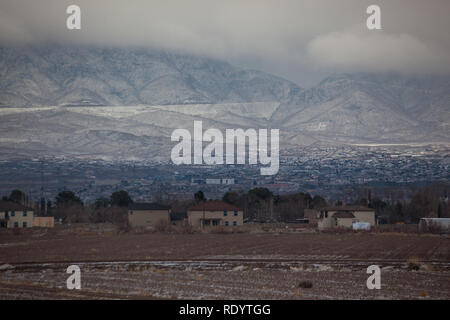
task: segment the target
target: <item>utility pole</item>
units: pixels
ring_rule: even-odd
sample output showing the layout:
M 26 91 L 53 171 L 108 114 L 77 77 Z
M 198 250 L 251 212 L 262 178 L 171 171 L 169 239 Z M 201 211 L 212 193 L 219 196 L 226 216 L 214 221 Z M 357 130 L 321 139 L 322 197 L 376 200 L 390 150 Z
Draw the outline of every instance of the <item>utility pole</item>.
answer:
M 204 229 L 205 219 L 205 200 L 202 200 L 203 204 L 203 218 L 202 225 L 202 229 Z
M 44 210 L 43 211 L 45 212 L 40 212 L 41 216 L 42 214 L 46 216 L 46 207 L 44 204 L 44 208 L 42 208 L 42 202 L 46 203 L 45 202 L 44 193 L 44 161 L 45 160 L 41 159 L 40 164 L 40 181 L 41 179 L 40 197 L 39 201 L 40 211 Z

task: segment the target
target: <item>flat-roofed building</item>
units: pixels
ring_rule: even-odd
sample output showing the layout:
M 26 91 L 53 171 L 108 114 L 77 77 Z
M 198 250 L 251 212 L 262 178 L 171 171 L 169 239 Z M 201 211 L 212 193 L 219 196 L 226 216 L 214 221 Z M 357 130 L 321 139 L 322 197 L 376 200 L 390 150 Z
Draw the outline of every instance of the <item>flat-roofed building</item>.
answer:
M 431 231 L 445 232 L 449 233 L 450 231 L 450 218 L 421 218 L 419 221 L 419 230 L 422 232 L 433 232 Z
M 33 227 L 52 228 L 54 227 L 54 217 L 41 217 L 35 216 L 33 219 Z
M 158 223 L 165 222 L 170 223 L 170 206 L 168 206 L 156 203 L 131 203 L 128 208 L 128 220 L 131 227 L 155 227 Z

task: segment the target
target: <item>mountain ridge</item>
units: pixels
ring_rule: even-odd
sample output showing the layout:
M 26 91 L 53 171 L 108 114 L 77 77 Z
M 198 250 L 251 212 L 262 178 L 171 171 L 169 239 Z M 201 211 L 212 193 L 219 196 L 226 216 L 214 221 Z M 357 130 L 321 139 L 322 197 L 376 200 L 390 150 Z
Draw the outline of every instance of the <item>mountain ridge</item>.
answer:
M 365 73 L 339 74 L 330 76 L 311 88 L 304 89 L 292 82 L 263 72 L 239 68 L 219 60 L 158 50 L 131 49 L 71 48 L 60 47 L 42 48 L 0 48 L 0 107 L 0 147 L 8 152 L 24 154 L 78 154 L 107 157 L 140 157 L 169 158 L 162 155 L 171 147 L 170 134 L 175 128 L 190 128 L 194 120 L 202 120 L 205 128 L 280 128 L 280 147 L 282 151 L 317 143 L 323 144 L 408 143 L 450 143 L 450 76 L 408 76 L 390 73 L 382 74 Z
M 295 84 L 287 80 L 258 71 L 234 67 L 223 61 L 184 54 L 173 54 L 158 50 L 111 48 L 102 49 L 98 48 L 54 47 L 43 49 L 39 47 L 26 47 L 22 48 L 0 48 L 0 105 L 20 107 L 33 106 L 98 105 L 162 105 L 208 103 L 243 102 L 283 100 L 291 89 L 299 89 Z

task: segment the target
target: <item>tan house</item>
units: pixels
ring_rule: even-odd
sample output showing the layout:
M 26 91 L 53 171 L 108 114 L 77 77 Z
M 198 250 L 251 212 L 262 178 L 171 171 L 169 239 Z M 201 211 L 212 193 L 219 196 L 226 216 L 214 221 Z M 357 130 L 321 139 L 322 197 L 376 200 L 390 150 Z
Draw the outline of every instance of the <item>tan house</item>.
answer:
M 374 209 L 369 208 L 361 206 L 338 206 L 334 207 L 325 207 L 320 209 L 318 225 L 319 230 L 336 227 L 346 227 L 351 228 L 354 222 L 363 222 L 368 223 L 372 226 L 376 225 L 375 224 L 375 213 Z
M 170 206 L 163 205 L 155 203 L 131 203 L 128 208 L 128 220 L 131 227 L 155 227 L 158 223 L 165 222 L 170 223 Z
M 33 210 L 27 207 L 20 204 L 8 201 L 0 201 L 0 227 L 7 228 L 29 228 L 33 226 Z
M 211 200 L 202 202 L 188 209 L 188 223 L 193 226 L 199 227 L 208 226 L 239 226 L 243 225 L 243 210 L 237 207 L 220 200 Z

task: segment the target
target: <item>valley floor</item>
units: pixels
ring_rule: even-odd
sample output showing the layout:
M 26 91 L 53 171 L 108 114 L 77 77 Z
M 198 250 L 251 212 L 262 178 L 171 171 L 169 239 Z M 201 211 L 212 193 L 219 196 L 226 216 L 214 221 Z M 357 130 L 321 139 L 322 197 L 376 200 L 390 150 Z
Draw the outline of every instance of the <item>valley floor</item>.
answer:
M 450 299 L 450 237 L 443 235 L 381 233 L 359 233 L 333 234 L 321 233 L 305 234 L 263 233 L 213 234 L 198 233 L 194 234 L 132 233 L 117 234 L 113 232 L 94 233 L 79 229 L 56 229 L 50 230 L 28 230 L 18 235 L 2 229 L 0 233 L 0 299 L 431 299 Z M 67 290 L 66 285 L 67 275 L 66 268 L 73 263 L 81 268 L 81 290 Z M 381 290 L 367 290 L 367 267 L 373 264 L 381 266 Z M 309 281 L 312 288 L 304 288 L 303 281 Z

